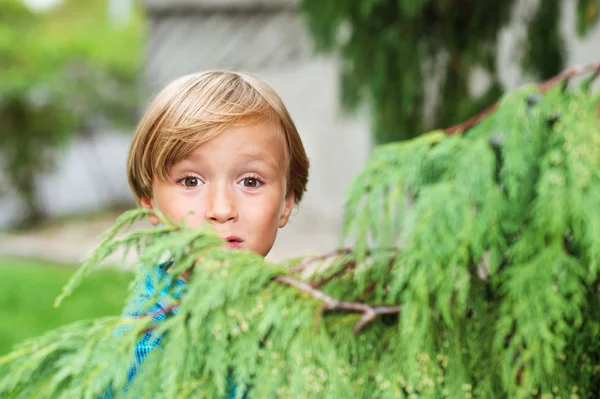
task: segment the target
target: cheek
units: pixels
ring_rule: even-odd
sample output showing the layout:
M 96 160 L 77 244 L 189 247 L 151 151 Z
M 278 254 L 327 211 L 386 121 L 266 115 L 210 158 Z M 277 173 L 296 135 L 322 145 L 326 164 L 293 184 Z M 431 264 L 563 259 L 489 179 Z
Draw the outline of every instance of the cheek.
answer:
M 184 222 L 191 227 L 198 227 L 203 224 L 203 214 L 202 207 L 203 203 L 202 198 L 198 198 L 198 196 L 190 195 L 193 193 L 183 193 L 176 191 L 176 189 L 163 190 L 158 196 L 157 194 L 155 205 L 164 215 L 178 223 Z
M 280 213 L 281 208 L 278 206 L 267 206 L 263 203 L 253 207 L 248 207 L 243 213 L 249 216 L 247 217 L 252 220 L 255 225 L 259 225 L 265 227 L 275 224 L 278 222 L 281 212 Z
M 279 221 L 282 208 L 278 202 L 268 204 L 267 206 L 266 201 L 261 203 L 257 203 L 256 206 L 250 207 L 240 213 L 245 215 L 243 225 L 248 226 L 244 229 L 248 236 L 249 249 L 265 257 L 270 251 L 276 239 L 279 228 Z
M 283 203 L 277 192 L 270 195 L 262 197 L 247 203 L 244 207 L 246 209 L 240 210 L 240 215 L 246 215 L 249 222 L 256 226 L 261 226 L 261 230 L 271 229 L 273 228 L 278 229 L 279 221 L 283 208 Z

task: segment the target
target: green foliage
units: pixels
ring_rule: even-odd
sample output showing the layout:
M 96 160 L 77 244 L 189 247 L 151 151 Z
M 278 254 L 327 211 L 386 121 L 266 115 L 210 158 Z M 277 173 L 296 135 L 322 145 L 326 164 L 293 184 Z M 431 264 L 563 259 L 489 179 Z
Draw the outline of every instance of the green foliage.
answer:
M 12 258 L 0 258 L 0 319 L 4 321 L 0 325 L 0 356 L 8 353 L 14 344 L 43 333 L 51 329 L 79 320 L 118 314 L 122 308 L 127 294 L 128 284 L 132 277 L 130 273 L 125 273 L 115 270 L 102 270 L 84 281 L 80 289 L 58 309 L 52 307 L 52 302 L 73 273 L 73 266 L 32 259 Z
M 139 67 L 141 43 L 141 27 L 138 15 L 126 28 L 111 27 L 104 18 L 98 18 L 105 6 L 104 2 L 80 2 L 78 7 L 70 2 L 48 14 L 35 14 L 28 10 L 20 0 L 0 0 L 0 122 L 0 167 L 5 172 L 9 185 L 15 188 L 28 208 L 28 221 L 35 221 L 44 215 L 36 199 L 36 179 L 41 172 L 51 170 L 60 148 L 76 134 L 107 121 L 114 123 L 133 123 L 137 101 L 137 76 Z
M 541 3 L 528 27 L 527 35 L 526 56 L 523 60 L 523 65 L 525 70 L 543 79 L 549 78 L 557 73 L 559 69 L 563 67 L 564 61 L 564 45 L 561 32 L 560 22 L 562 1 L 558 0 L 544 0 Z M 580 22 L 577 27 L 578 31 L 583 34 Z M 579 1 L 579 8 L 587 1 Z
M 318 51 L 340 54 L 341 58 L 341 101 L 345 109 L 353 110 L 363 102 L 370 107 L 375 142 L 379 144 L 411 138 L 423 132 L 423 115 L 425 82 L 431 79 L 438 63 L 444 59 L 440 99 L 433 121 L 434 126 L 447 127 L 464 120 L 487 107 L 502 94 L 497 68 L 497 49 L 500 30 L 509 22 L 514 1 L 422 0 L 366 0 L 360 1 L 332 0 L 325 3 L 319 0 L 302 0 L 301 7 Z M 560 30 L 561 3 L 557 0 L 541 0 L 534 17 L 529 23 L 523 63 L 526 70 L 539 78 L 546 78 L 559 72 L 563 67 L 563 45 Z M 596 0 L 578 0 L 578 32 L 583 35 L 596 21 L 600 2 Z M 475 99 L 469 92 L 469 80 L 475 67 L 480 67 L 490 75 L 491 83 L 487 91 Z
M 96 398 L 110 383 L 119 397 L 224 397 L 230 380 L 236 385 L 239 399 L 246 390 L 249 398 L 476 398 L 598 398 L 600 394 L 600 172 L 599 94 L 589 92 L 587 85 L 544 87 L 530 85 L 503 97 L 494 113 L 460 135 L 447 136 L 437 130 L 407 142 L 379 146 L 348 191 L 344 238 L 353 242 L 352 249 L 273 265 L 250 253 L 228 250 L 212 233 L 176 225 L 162 216 L 163 228 L 119 234 L 121 227 L 150 213 L 141 209 L 125 213 L 63 293 L 72 293 L 82 278 L 118 248 L 138 250 L 143 264 L 174 260 L 168 279 L 176 280 L 186 269 L 190 272 L 183 299 L 166 298 L 180 309 L 159 324 L 146 317 L 134 319 L 108 318 L 72 325 L 30 340 L 0 359 L 0 396 L 14 398 Z M 122 390 L 138 336 L 149 328 L 164 336 L 159 350 L 151 353 L 126 393 Z
M 583 35 L 597 22 L 599 15 L 599 9 L 600 5 L 597 0 L 580 0 L 577 4 L 577 29 L 579 34 Z

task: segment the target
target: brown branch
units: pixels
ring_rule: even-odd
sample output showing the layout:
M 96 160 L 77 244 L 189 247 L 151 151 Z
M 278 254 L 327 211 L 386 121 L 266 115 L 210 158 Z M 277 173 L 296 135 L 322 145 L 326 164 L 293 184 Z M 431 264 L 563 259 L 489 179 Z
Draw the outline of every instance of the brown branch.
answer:
M 547 91 L 554 86 L 564 81 L 573 77 L 585 74 L 591 72 L 596 72 L 600 71 L 600 61 L 595 63 L 590 64 L 583 66 L 576 66 L 569 68 L 557 75 L 543 82 L 539 85 L 542 93 Z
M 494 103 L 494 104 L 484 110 L 466 121 L 443 130 L 445 134 L 450 135 L 463 132 L 471 128 L 487 117 L 487 116 L 495 111 L 498 107 L 498 103 Z
M 289 285 L 307 293 L 324 304 L 323 309 L 325 311 L 345 310 L 364 314 L 354 327 L 354 332 L 359 333 L 361 329 L 374 320 L 380 315 L 387 314 L 398 314 L 400 311 L 400 306 L 375 306 L 363 303 L 340 301 L 312 287 L 308 284 L 299 281 L 287 276 L 278 276 L 273 279 L 283 284 Z
M 582 66 L 578 66 L 572 67 L 549 79 L 539 84 L 540 91 L 544 93 L 556 85 L 570 78 L 591 72 L 595 72 L 596 76 L 600 71 L 600 62 L 595 63 Z M 463 132 L 473 127 L 497 109 L 499 103 L 495 103 L 466 121 L 442 130 L 444 131 L 444 133 L 449 135 Z

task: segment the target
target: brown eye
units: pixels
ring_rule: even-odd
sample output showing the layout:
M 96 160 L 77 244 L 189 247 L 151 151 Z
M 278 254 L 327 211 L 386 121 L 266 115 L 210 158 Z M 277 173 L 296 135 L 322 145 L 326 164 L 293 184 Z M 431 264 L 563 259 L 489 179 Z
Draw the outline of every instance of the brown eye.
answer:
M 182 182 L 184 186 L 191 188 L 199 186 L 202 182 L 196 177 L 191 177 L 191 176 L 183 179 Z
M 247 188 L 255 188 L 259 186 L 260 186 L 261 182 L 258 179 L 254 178 L 244 178 L 242 181 L 243 186 Z

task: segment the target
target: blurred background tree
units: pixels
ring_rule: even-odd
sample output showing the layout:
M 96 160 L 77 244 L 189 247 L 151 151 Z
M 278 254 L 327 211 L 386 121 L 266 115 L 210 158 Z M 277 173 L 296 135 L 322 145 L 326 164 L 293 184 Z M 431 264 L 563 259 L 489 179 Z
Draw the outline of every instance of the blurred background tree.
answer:
M 515 1 L 425 0 L 367 0 L 359 1 L 333 0 L 325 2 L 318 0 L 301 0 L 301 7 L 318 51 L 340 53 L 342 60 L 340 76 L 342 106 L 347 110 L 355 110 L 362 102 L 369 105 L 376 144 L 411 138 L 427 130 L 424 123 L 425 82 L 433 77 L 441 60 L 442 83 L 439 92 L 440 97 L 430 127 L 446 127 L 465 120 L 495 102 L 503 91 L 499 78 L 496 64 L 499 32 L 509 22 Z M 540 0 L 528 27 L 527 36 L 523 46 L 523 68 L 536 80 L 549 78 L 563 69 L 564 51 L 560 28 L 561 0 Z M 583 36 L 597 20 L 600 0 L 577 0 L 577 32 Z M 481 68 L 489 75 L 490 85 L 484 93 L 475 97 L 469 91 L 469 81 L 475 68 Z
M 57 149 L 78 134 L 85 134 L 104 126 L 132 122 L 136 119 L 138 84 L 143 34 L 141 15 L 137 8 L 127 24 L 112 24 L 107 17 L 107 2 L 102 0 L 82 1 L 68 0 L 45 12 L 34 12 L 20 0 L 0 0 L 0 112 L 0 167 L 4 172 L 8 185 L 18 193 L 27 209 L 24 225 L 29 225 L 44 217 L 44 211 L 36 199 L 36 185 L 41 173 L 51 170 L 59 153 Z

